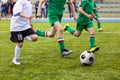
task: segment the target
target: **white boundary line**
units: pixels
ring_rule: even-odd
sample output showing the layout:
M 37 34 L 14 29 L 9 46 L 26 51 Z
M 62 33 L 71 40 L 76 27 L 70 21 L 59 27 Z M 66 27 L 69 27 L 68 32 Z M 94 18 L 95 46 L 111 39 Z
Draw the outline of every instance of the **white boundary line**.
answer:
M 120 22 L 120 18 L 100 18 L 100 21 L 103 22 Z M 43 18 L 37 19 L 35 18 L 31 20 L 34 22 L 49 22 L 49 19 L 47 18 Z M 62 18 L 62 22 L 75 22 L 74 18 Z M 96 20 L 93 20 L 93 22 L 96 22 Z
M 101 33 L 109 34 L 113 33 L 116 34 L 120 34 L 120 32 L 106 32 L 102 31 L 104 32 L 94 32 L 96 33 L 100 33 L 103 34 Z M 0 31 L 0 33 L 10 33 L 10 31 Z M 69 32 L 65 32 L 63 33 L 67 33 Z M 86 33 L 88 32 L 84 32 L 82 33 Z

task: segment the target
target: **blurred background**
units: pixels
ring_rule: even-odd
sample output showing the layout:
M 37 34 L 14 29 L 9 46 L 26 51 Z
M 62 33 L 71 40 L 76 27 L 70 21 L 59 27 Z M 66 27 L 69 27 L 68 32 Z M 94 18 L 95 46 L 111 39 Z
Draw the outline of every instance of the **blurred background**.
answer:
M 98 7 L 101 9 L 97 12 L 99 12 L 100 18 L 120 18 L 120 0 L 99 0 L 97 1 Z M 14 5 L 16 1 L 17 0 L 0 0 L 0 19 L 10 19 L 12 15 L 12 10 Z M 64 16 L 62 17 L 67 18 L 71 18 L 73 17 L 70 8 L 69 10 L 69 5 L 68 0 L 67 1 L 65 5 L 65 7 Z M 47 11 L 48 5 L 49 5 L 47 1 L 43 4 L 42 9 L 42 18 L 47 18 Z M 34 14 L 36 19 L 37 18 L 36 15 L 37 8 L 38 6 L 38 2 L 40 1 L 36 0 L 31 0 L 33 5 L 33 16 Z M 74 4 L 76 8 L 76 12 L 78 13 L 77 8 L 78 10 L 79 5 L 81 4 L 81 0 L 75 0 L 74 3 Z

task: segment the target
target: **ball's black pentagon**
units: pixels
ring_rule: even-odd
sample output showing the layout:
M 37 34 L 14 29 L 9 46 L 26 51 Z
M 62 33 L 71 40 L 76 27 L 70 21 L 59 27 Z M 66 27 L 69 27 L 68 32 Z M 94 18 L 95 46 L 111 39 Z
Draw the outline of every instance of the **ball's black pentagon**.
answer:
M 85 59 L 85 55 L 84 54 L 80 57 L 83 59 Z
M 91 64 L 83 63 L 83 65 L 88 66 L 92 65 Z
M 87 51 L 87 53 L 93 53 L 91 51 Z
M 92 62 L 94 59 L 93 57 L 90 57 L 89 60 L 90 61 Z

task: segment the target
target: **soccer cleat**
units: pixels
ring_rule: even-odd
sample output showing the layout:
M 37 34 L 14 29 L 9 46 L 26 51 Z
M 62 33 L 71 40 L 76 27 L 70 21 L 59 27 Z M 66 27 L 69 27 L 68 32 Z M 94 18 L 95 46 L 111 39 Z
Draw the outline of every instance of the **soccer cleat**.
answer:
M 64 31 L 68 30 L 67 29 L 68 26 L 69 28 L 69 24 L 65 24 L 63 28 Z
M 12 63 L 16 65 L 20 65 L 21 64 L 20 59 L 16 59 L 14 58 L 12 62 Z
M 90 48 L 90 51 L 94 53 L 95 52 L 99 50 L 99 47 L 95 47 L 97 46 Z
M 101 32 L 104 30 L 101 28 L 100 28 L 96 31 Z
M 61 54 L 62 57 L 69 55 L 73 52 L 67 49 L 64 49 Z

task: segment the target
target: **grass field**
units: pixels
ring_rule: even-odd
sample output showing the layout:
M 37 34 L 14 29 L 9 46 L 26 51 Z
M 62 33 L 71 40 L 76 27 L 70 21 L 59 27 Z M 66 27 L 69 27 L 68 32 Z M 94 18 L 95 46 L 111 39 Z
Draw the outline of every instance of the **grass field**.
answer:
M 0 21 L 0 80 L 120 80 L 120 23 L 102 23 L 102 26 L 104 30 L 103 32 L 98 32 L 96 31 L 96 45 L 100 47 L 99 51 L 95 53 L 95 62 L 90 66 L 85 66 L 80 63 L 79 59 L 79 55 L 80 55 L 82 51 L 90 49 L 89 48 L 89 35 L 85 30 L 83 33 L 80 38 L 76 38 L 71 35 L 67 32 L 64 33 L 65 43 L 67 48 L 73 50 L 73 54 L 63 58 L 60 56 L 59 49 L 57 41 L 57 35 L 53 38 L 49 38 L 39 37 L 38 41 L 37 42 L 33 42 L 25 41 L 24 46 L 23 46 L 20 58 L 22 62 L 22 64 L 18 66 L 11 64 L 14 52 L 14 48 L 16 44 L 11 42 L 9 39 L 10 35 L 9 28 L 9 21 L 2 20 L 4 21 Z M 47 29 L 49 30 L 49 23 L 33 23 L 34 25 L 34 29 L 39 28 L 44 30 Z M 75 28 L 75 24 L 74 22 L 69 24 L 74 27 L 72 28 Z M 95 27 L 95 31 L 98 28 L 96 27 Z M 62 23 L 63 26 L 66 23 Z M 96 23 L 93 25 L 96 26 Z

